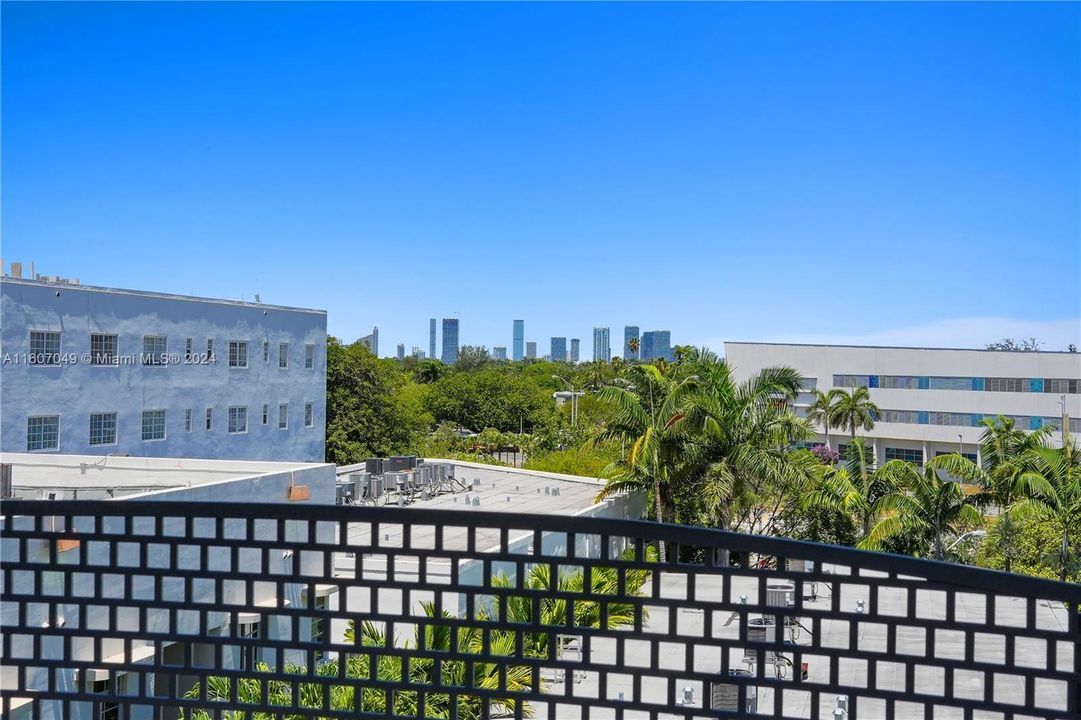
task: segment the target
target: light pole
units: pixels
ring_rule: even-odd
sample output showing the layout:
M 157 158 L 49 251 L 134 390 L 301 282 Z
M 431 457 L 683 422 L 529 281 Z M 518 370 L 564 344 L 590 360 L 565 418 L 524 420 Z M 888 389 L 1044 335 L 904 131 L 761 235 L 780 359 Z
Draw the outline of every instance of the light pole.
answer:
M 959 444 L 959 455 L 964 456 L 963 434 L 958 432 Z
M 577 419 L 578 397 L 583 394 L 581 391 L 575 389 L 570 381 L 558 375 L 552 375 L 553 378 L 562 381 L 567 387 L 571 395 L 571 424 L 576 425 Z

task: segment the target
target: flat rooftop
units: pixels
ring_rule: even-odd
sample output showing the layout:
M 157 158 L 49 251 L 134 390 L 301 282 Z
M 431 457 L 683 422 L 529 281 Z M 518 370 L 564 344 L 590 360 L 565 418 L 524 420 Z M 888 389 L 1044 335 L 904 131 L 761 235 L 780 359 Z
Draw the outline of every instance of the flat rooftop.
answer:
M 314 467 L 320 463 L 298 463 L 200 459 L 19 453 L 1 453 L 0 462 L 11 467 L 13 495 L 22 499 L 36 499 L 41 491 L 66 492 L 65 499 L 105 499 L 129 496 L 146 492 L 191 487 L 222 481 Z

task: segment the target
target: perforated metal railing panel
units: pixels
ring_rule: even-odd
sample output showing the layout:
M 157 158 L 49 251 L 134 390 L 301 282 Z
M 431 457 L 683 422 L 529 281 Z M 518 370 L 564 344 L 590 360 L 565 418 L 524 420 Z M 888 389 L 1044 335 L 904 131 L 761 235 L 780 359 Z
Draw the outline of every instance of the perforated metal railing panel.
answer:
M 1079 718 L 1081 679 L 1080 587 L 1056 582 L 844 548 L 645 522 L 457 511 L 262 504 L 187 504 L 159 502 L 7 501 L 2 507 L 2 710 L 5 717 L 72 718 L 212 717 L 291 718 L 414 717 L 680 718 L 761 716 L 808 718 Z M 657 562 L 657 541 L 663 542 L 668 561 Z

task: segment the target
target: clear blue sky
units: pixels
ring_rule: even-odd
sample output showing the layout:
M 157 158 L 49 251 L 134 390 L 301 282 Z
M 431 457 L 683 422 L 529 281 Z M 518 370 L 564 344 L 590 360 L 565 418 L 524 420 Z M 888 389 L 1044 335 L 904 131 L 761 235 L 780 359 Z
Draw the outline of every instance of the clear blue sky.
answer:
M 929 344 L 971 344 L 1012 332 L 1040 335 L 1057 347 L 1081 332 L 1081 4 L 1050 4 L 354 4 L 4 3 L 2 7 L 2 253 L 5 260 L 35 261 L 38 272 L 80 277 L 84 283 L 248 299 L 328 309 L 331 333 L 353 340 L 378 323 L 385 355 L 399 342 L 427 347 L 427 318 L 460 315 L 463 344 L 510 345 L 512 318 L 525 318 L 527 334 L 546 353 L 549 335 L 580 336 L 589 355 L 592 325 L 610 325 L 617 347 L 624 323 L 672 330 L 674 342 L 794 338 L 921 338 Z

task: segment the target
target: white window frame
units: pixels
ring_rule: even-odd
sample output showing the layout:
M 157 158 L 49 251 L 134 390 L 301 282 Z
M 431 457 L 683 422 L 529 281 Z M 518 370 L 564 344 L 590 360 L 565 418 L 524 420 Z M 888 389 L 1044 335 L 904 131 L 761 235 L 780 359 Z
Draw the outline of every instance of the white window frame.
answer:
M 310 428 L 314 427 L 314 402 L 306 402 L 304 410 L 304 425 L 306 428 Z
M 60 414 L 53 414 L 49 415 L 35 415 L 27 417 L 27 452 L 50 452 L 59 451 L 60 419 Z M 51 446 L 42 444 L 47 436 L 44 421 L 55 420 L 56 427 L 55 434 L 55 443 Z M 38 434 L 39 440 L 35 443 L 37 447 L 31 447 L 31 425 L 32 421 L 41 421 L 41 428 Z
M 262 425 L 264 426 L 268 425 L 269 419 L 269 405 L 265 403 L 262 406 Z
M 248 368 L 248 342 L 243 340 L 230 340 L 228 344 L 228 366 L 231 368 Z
M 269 349 L 270 345 L 269 341 L 263 341 L 263 356 L 264 364 L 269 364 Z
M 89 418 L 89 446 L 115 446 L 117 442 L 118 430 L 117 426 L 118 414 L 116 411 L 106 411 L 90 413 Z M 108 427 L 108 421 L 111 416 L 111 421 L 112 441 L 104 441 L 106 428 Z M 96 418 L 98 422 L 99 441 L 95 443 L 95 422 Z
M 141 417 L 141 438 L 143 442 L 153 442 L 164 441 L 166 438 L 167 425 L 166 410 L 161 408 L 142 410 Z M 161 421 L 161 437 L 147 437 L 147 416 L 152 413 L 156 414 L 160 413 Z
M 305 369 L 314 369 L 315 344 L 305 344 Z
M 214 338 L 207 338 L 207 343 L 206 362 L 215 362 Z
M 288 430 L 288 403 L 279 403 L 278 410 L 278 428 L 281 430 Z
M 62 339 L 60 330 L 30 329 L 28 340 L 28 360 L 27 364 L 35 366 L 45 366 L 54 367 L 60 365 L 61 347 Z M 55 349 L 51 347 L 54 343 L 55 340 Z
M 160 367 L 167 365 L 168 341 L 166 335 L 154 334 L 148 334 L 143 336 L 142 346 L 141 363 L 144 366 Z M 155 349 L 148 350 L 148 342 Z M 160 345 L 160 349 L 156 349 Z
M 288 359 L 289 343 L 285 342 L 279 342 L 279 369 L 288 369 Z
M 114 367 L 119 365 L 119 338 L 117 333 L 92 333 L 90 337 L 91 366 Z
M 193 426 L 193 410 L 189 408 L 185 410 L 185 432 L 188 433 L 192 432 Z
M 248 430 L 247 419 L 247 406 L 229 406 L 228 411 L 227 433 L 232 434 L 246 434 Z
M 193 358 L 193 337 L 188 337 L 185 341 L 185 350 L 184 363 L 191 363 Z
M 211 432 L 213 428 L 213 407 L 207 407 L 205 415 L 205 429 L 207 432 Z

